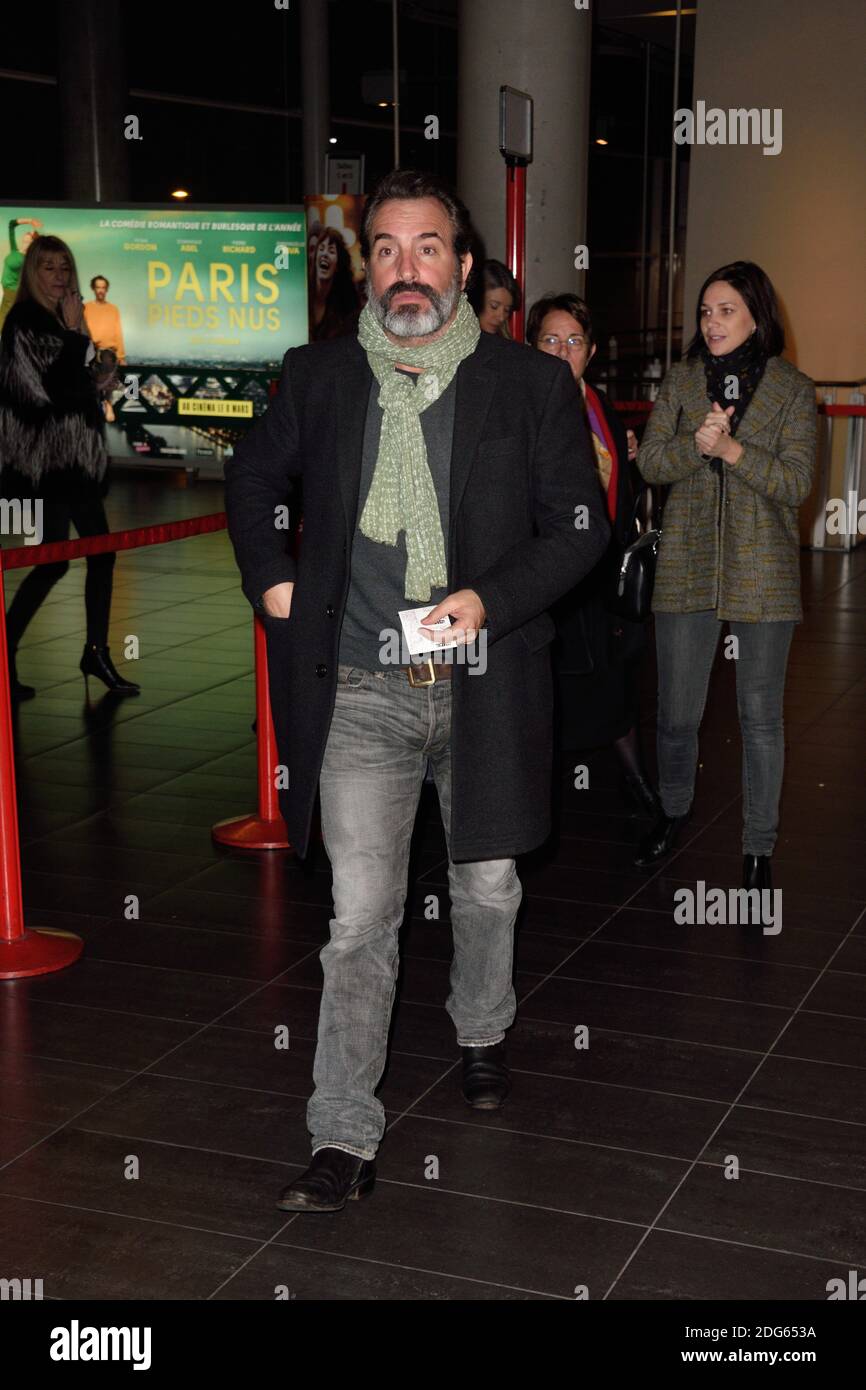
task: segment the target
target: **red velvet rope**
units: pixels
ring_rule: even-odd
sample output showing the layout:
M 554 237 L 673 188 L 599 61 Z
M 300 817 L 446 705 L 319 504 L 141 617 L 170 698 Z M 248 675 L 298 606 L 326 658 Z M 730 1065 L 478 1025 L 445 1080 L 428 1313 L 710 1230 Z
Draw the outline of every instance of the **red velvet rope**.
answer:
M 0 567 L 3 571 L 40 564 L 76 559 L 94 554 L 118 551 L 179 540 L 224 529 L 227 524 L 226 514 L 222 512 L 211 515 L 71 540 L 0 550 Z M 866 417 L 866 405 L 834 405 L 819 403 L 817 413 L 832 417 Z M 650 413 L 653 403 L 645 401 L 613 401 L 614 409 L 624 414 Z
M 226 512 L 82 538 L 0 550 L 0 567 L 4 571 L 11 569 L 74 559 L 89 555 L 123 550 L 178 540 L 225 529 L 227 524 Z
M 834 404 L 818 403 L 817 408 L 819 414 L 835 417 L 859 417 L 866 416 L 866 405 Z M 654 402 L 644 401 L 616 401 L 611 403 L 616 411 L 626 414 L 639 413 L 650 414 Z

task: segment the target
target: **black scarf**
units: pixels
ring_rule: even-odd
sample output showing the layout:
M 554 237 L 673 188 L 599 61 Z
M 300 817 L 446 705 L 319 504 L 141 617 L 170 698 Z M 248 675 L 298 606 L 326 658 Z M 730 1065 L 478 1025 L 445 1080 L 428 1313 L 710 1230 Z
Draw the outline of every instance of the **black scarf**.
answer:
M 707 394 L 711 403 L 716 401 L 723 411 L 733 404 L 734 410 L 730 417 L 730 432 L 733 437 L 739 423 L 743 417 L 765 370 L 768 356 L 759 343 L 757 332 L 753 331 L 746 341 L 731 352 L 723 355 L 712 355 L 704 342 L 700 348 L 707 382 Z M 732 377 L 736 378 L 738 395 L 732 395 Z

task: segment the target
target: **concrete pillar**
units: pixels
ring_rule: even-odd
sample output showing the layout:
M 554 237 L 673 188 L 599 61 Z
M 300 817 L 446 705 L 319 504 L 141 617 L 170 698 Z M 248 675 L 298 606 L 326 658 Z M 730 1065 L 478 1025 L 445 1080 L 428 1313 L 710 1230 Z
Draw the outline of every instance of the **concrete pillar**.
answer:
M 505 164 L 498 148 L 499 87 L 504 84 L 528 92 L 534 99 L 534 158 L 527 171 L 526 307 L 545 292 L 582 291 L 584 273 L 575 269 L 574 246 L 585 243 L 591 25 L 590 12 L 565 0 L 459 0 L 458 188 L 491 257 L 505 260 Z
M 65 196 L 72 201 L 99 202 L 126 201 L 129 197 L 128 156 L 130 146 L 124 135 L 124 117 L 132 113 L 141 117 L 129 101 L 119 0 L 67 0 L 57 7 L 58 43 L 58 82 Z M 145 139 L 147 132 L 142 123 L 141 134 Z
M 314 194 L 326 191 L 324 183 L 325 159 L 328 148 L 330 116 L 328 37 L 328 0 L 300 0 L 301 37 L 303 194 Z

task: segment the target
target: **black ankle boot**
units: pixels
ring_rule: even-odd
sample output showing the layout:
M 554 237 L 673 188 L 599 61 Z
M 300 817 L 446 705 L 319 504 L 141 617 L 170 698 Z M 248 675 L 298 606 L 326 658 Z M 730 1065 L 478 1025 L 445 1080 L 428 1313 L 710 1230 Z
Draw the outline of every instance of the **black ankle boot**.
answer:
M 744 889 L 772 890 L 771 867 L 770 856 L 746 854 L 743 861 L 743 885 Z
M 625 783 L 632 798 L 639 809 L 656 821 L 664 812 L 656 790 L 645 776 L 641 774 L 634 775 L 625 774 Z
M 662 812 L 660 816 L 648 834 L 640 843 L 638 856 L 633 861 L 636 867 L 644 868 L 651 866 L 668 855 L 674 847 L 680 831 L 688 819 L 688 814 L 671 817 Z
M 131 695 L 140 693 L 140 686 L 123 678 L 116 670 L 111 660 L 108 646 L 99 646 L 95 644 L 87 643 L 84 648 L 80 664 L 80 669 L 84 675 L 89 694 L 88 676 L 92 675 L 102 680 L 110 690 L 123 695 Z
M 307 1170 L 282 1191 L 276 1205 L 282 1211 L 334 1212 L 342 1210 L 348 1200 L 357 1200 L 371 1192 L 374 1185 L 376 1169 L 375 1160 L 365 1160 L 334 1146 L 324 1146 L 315 1153 Z
M 510 1090 L 510 1073 L 505 1060 L 505 1043 L 503 1039 L 498 1043 L 485 1046 L 462 1046 L 462 1092 L 467 1103 L 475 1109 L 499 1109 Z
M 24 684 L 18 680 L 16 664 L 16 650 L 7 648 L 7 659 L 9 679 L 10 697 L 11 701 L 21 701 L 33 698 L 37 692 L 34 687 Z

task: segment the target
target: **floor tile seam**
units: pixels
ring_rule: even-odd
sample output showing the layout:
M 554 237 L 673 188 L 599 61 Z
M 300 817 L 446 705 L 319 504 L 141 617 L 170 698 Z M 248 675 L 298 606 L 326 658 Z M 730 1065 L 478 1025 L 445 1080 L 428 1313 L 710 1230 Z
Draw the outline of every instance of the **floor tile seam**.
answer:
M 19 1057 L 52 1063 L 65 1064 L 77 1067 L 121 1071 L 131 1079 L 150 1074 L 150 1063 L 143 1069 L 116 1067 L 109 1067 L 102 1063 L 94 1063 L 71 1059 L 67 1056 L 56 1056 L 46 1053 L 14 1049 L 5 1051 L 4 1058 Z M 391 1048 L 391 1055 L 411 1060 L 428 1061 L 451 1065 L 449 1059 L 430 1053 L 409 1052 Z M 205 1025 L 209 1028 L 215 1026 L 226 1032 L 245 1034 L 258 1037 L 270 1037 L 272 1033 L 268 1030 L 243 1028 L 236 1025 Z M 314 1032 L 308 1036 L 296 1034 L 296 1040 L 314 1047 L 317 1040 Z M 202 1082 L 201 1084 L 227 1084 Z M 178 1076 L 176 1079 L 191 1079 Z
M 608 936 L 599 944 L 613 946 L 626 949 L 663 951 L 674 955 L 692 957 L 701 960 L 717 960 L 774 967 L 779 966 L 792 969 L 811 970 L 817 969 L 818 965 L 801 965 L 795 962 L 779 960 L 767 961 L 753 956 L 741 955 L 730 955 L 716 951 L 705 951 L 669 945 L 661 945 L 656 942 L 648 943 L 628 941 Z M 537 932 L 528 932 L 533 936 L 544 935 L 545 940 L 558 941 L 564 939 L 558 936 Z M 812 935 L 823 939 L 830 934 L 812 931 Z M 866 970 L 861 972 L 838 972 L 841 973 L 866 974 Z M 796 929 L 809 931 L 808 927 Z
M 682 1177 L 659 1211 L 651 1224 L 628 1257 L 605 1294 L 605 1300 L 609 1297 L 645 1242 L 649 1234 L 658 1224 L 666 1211 L 670 1206 L 709 1146 L 715 1139 L 720 1130 L 724 1126 L 772 1052 L 777 1043 L 790 1026 L 797 1013 L 816 986 L 820 978 L 820 974 L 817 981 L 813 981 L 800 1003 L 783 1026 L 763 1056 L 756 1064 L 752 1072 L 730 1104 L 727 1112 L 719 1121 L 688 1170 Z M 863 911 L 849 930 L 848 936 L 856 929 Z M 841 949 L 842 942 L 837 949 Z
M 674 1227 L 657 1226 L 655 1232 L 675 1235 L 697 1240 L 755 1251 L 761 1253 L 775 1254 L 832 1265 L 837 1268 L 850 1262 L 838 1257 L 817 1255 L 803 1251 L 792 1250 L 779 1246 L 765 1246 L 746 1241 L 737 1240 Z
M 171 974 L 195 976 L 210 980 L 223 980 L 231 982 L 256 984 L 265 987 L 279 982 L 290 971 L 320 953 L 321 945 L 315 945 L 298 960 L 293 966 L 287 967 L 265 981 L 250 977 L 233 975 L 227 971 L 207 971 L 172 965 L 161 965 L 148 962 L 120 960 L 102 956 L 89 956 L 87 960 L 100 965 L 125 966 L 137 970 L 149 970 Z M 240 940 L 249 939 L 239 935 Z M 313 986 L 302 986 L 307 989 Z
M 261 991 L 257 988 L 241 999 L 236 1001 L 228 1008 L 214 1018 L 199 1026 L 189 1035 L 168 1049 L 158 1057 L 150 1062 L 149 1066 L 159 1065 L 168 1057 L 192 1041 L 235 1009 L 246 1003 Z M 76 1121 L 102 1103 L 104 1097 L 98 1097 L 71 1116 L 25 1150 L 10 1161 L 16 1161 L 64 1129 L 75 1125 Z M 146 1068 L 141 1068 L 113 1090 L 112 1095 L 116 1096 L 145 1072 Z M 0 1163 L 0 1176 L 9 1164 L 8 1160 Z M 112 1010 L 109 1012 L 121 1012 L 127 1017 L 131 1016 L 127 1011 Z M 179 1020 L 162 1020 L 166 1021 L 181 1021 Z M 68 1007 L 83 1007 L 72 1005 Z
M 620 911 L 624 910 L 645 888 L 657 875 L 657 871 L 649 875 L 648 879 L 623 902 L 617 905 L 588 937 L 581 941 L 575 950 L 567 956 L 565 962 L 561 962 L 557 970 L 588 942 L 594 940 L 602 930 L 614 920 Z M 557 973 L 551 970 L 527 995 L 522 996 L 519 1007 L 523 1009 L 528 999 Z M 716 818 L 727 811 L 737 798 L 733 798 L 718 814 Z
M 644 1229 L 645 1223 L 641 1221 L 536 1203 L 528 1203 L 487 1193 L 478 1193 L 393 1178 L 377 1177 L 377 1181 L 393 1187 L 460 1197 L 471 1202 L 481 1202 L 589 1220 Z M 206 1154 L 213 1157 L 228 1157 L 258 1164 L 290 1168 L 303 1168 L 302 1163 L 203 1147 L 180 1145 L 133 1135 L 84 1130 L 80 1132 L 106 1138 L 115 1138 L 131 1143 L 145 1143 L 184 1151 L 191 1154 Z M 88 1210 L 108 1215 L 156 1221 L 156 1224 L 180 1225 L 185 1229 L 202 1229 L 164 1220 L 137 1216 L 108 1208 L 89 1207 L 71 1203 L 53 1201 L 7 1190 L 0 1184 L 0 1199 L 23 1200 L 64 1208 Z M 212 1234 L 228 1234 L 214 1230 Z
M 715 1169 L 724 1169 L 724 1162 L 649 1149 L 635 1148 L 622 1144 L 606 1143 L 600 1140 L 583 1139 L 504 1125 L 498 1125 L 490 1129 L 490 1133 L 512 1135 L 524 1138 L 570 1146 L 574 1148 L 597 1150 L 608 1153 L 644 1159 L 652 1159 L 681 1165 L 704 1166 Z M 835 1183 L 816 1178 L 808 1178 L 740 1165 L 740 1171 L 779 1178 L 784 1180 L 808 1182 L 855 1191 L 866 1191 L 866 1186 L 861 1187 L 855 1184 Z M 459 1128 L 485 1128 L 476 1122 L 415 1110 L 403 1112 L 398 1118 L 420 1119 L 433 1124 L 442 1124 Z M 388 1135 L 393 1126 L 389 1122 Z
M 139 926 L 146 928 L 156 928 L 189 932 L 195 933 L 202 937 L 210 935 L 223 936 L 252 945 L 268 942 L 301 946 L 313 945 L 319 950 L 325 942 L 313 943 L 298 938 L 287 936 L 280 930 L 252 934 L 222 926 L 197 927 L 186 921 L 152 918 L 134 919 Z M 92 927 L 93 931 L 102 930 L 109 927 L 120 929 L 130 920 L 109 915 L 96 927 Z M 293 967 L 286 967 L 287 971 Z
M 577 1076 L 511 1065 L 511 1075 L 534 1080 L 546 1080 L 570 1086 L 589 1086 L 615 1091 L 628 1091 L 637 1096 L 650 1096 L 692 1105 L 725 1106 L 728 1100 L 685 1092 Z M 106 1067 L 102 1064 L 75 1063 L 79 1066 L 89 1065 L 101 1070 L 122 1072 L 126 1080 L 155 1078 L 180 1082 L 189 1085 L 218 1088 L 277 1098 L 286 1097 L 307 1101 L 309 1093 L 248 1084 L 156 1069 L 155 1063 L 142 1072 L 127 1068 Z M 855 1129 L 866 1128 L 866 1122 L 818 1112 L 795 1110 L 782 1106 L 741 1101 L 738 1108 L 762 1115 L 781 1115 L 833 1125 L 846 1125 Z M 445 1116 L 426 1113 L 415 1109 L 434 1087 L 440 1084 L 458 1064 L 430 1054 L 418 1054 L 392 1051 L 392 1056 L 441 1062 L 446 1068 L 397 1118 L 407 1116 L 454 1123 L 464 1123 Z M 509 1126 L 497 1126 L 501 1130 L 529 1135 L 536 1138 L 571 1141 L 568 1136 L 560 1136 L 537 1130 L 516 1130 Z M 40 1061 L 65 1062 L 64 1058 L 53 1058 L 37 1053 L 17 1053 Z M 25 1117 L 0 1108 L 0 1115 L 25 1123 Z M 312 1047 L 317 1040 L 311 1036 L 295 1039 Z M 119 1087 L 110 1090 L 101 1100 L 110 1099 Z M 263 1031 L 254 1035 L 264 1038 L 271 1035 Z M 225 1029 L 234 1032 L 245 1032 L 250 1030 Z M 650 1153 L 655 1151 L 633 1150 Z M 596 1141 L 584 1141 L 593 1145 Z M 625 1146 L 603 1146 L 618 1148 Z
M 39 1197 L 0 1190 L 0 1200 L 21 1201 L 66 1211 L 81 1212 L 132 1221 L 136 1221 L 182 1231 L 197 1232 L 222 1238 L 247 1242 L 252 1241 L 261 1241 L 261 1236 L 249 1236 L 238 1233 L 223 1231 L 212 1227 L 195 1225 L 106 1208 L 89 1206 L 79 1203 L 61 1202 Z
M 447 1271 L 376 1259 L 336 1250 L 323 1250 L 318 1247 L 278 1239 L 279 1233 L 261 1248 L 286 1248 L 324 1256 L 330 1259 L 344 1259 L 381 1268 L 429 1275 L 472 1285 L 501 1289 L 510 1292 L 534 1294 L 544 1298 L 560 1301 L 568 1301 L 565 1296 L 548 1291 L 486 1279 L 476 1278 Z M 286 1230 L 293 1225 L 294 1221 L 287 1224 Z M 224 1287 L 231 1279 L 224 1282 L 220 1287 Z M 296 1213 L 297 1218 L 304 1213 Z

